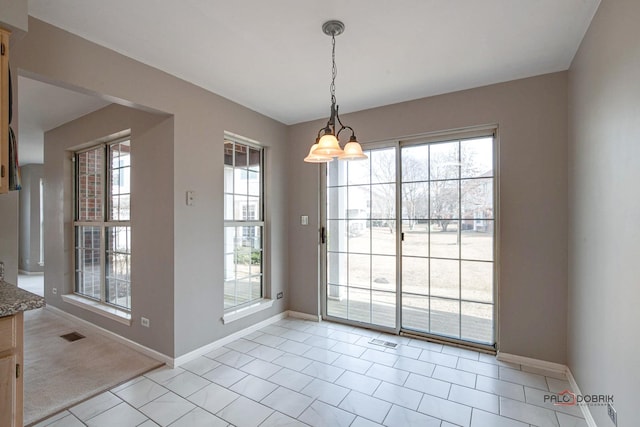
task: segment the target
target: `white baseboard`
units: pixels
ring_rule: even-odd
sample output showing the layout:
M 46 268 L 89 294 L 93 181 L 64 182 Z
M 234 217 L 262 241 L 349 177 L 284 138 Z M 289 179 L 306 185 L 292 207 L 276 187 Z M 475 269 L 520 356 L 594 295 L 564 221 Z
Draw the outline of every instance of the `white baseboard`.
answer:
M 589 427 L 597 427 L 596 423 L 591 414 L 588 405 L 580 405 L 581 410 L 584 418 L 586 422 Z M 583 395 L 582 394 L 572 373 L 567 366 L 566 372 L 567 378 L 570 384 L 572 392 L 579 395 Z
M 500 361 L 505 362 L 528 366 L 529 367 L 536 368 L 558 373 L 565 374 L 568 369 L 565 365 L 557 363 L 516 355 L 510 354 L 509 353 L 497 352 L 496 359 Z
M 314 315 L 290 310 L 290 311 L 287 312 L 289 317 L 298 318 L 298 319 L 314 321 L 315 322 L 321 322 L 321 316 L 319 315 Z
M 45 309 L 49 310 L 66 318 L 74 322 L 78 322 L 83 326 L 88 328 L 102 335 L 112 339 L 145 355 L 170 366 L 173 364 L 173 358 L 157 351 L 149 348 L 124 337 L 71 314 L 51 305 L 47 305 Z
M 44 275 L 44 271 L 28 271 L 20 269 L 18 271 L 19 274 L 26 275 Z
M 518 364 L 530 367 L 563 374 L 566 376 L 570 385 L 570 390 L 577 395 L 582 395 L 577 383 L 570 370 L 566 365 L 511 354 L 498 352 L 496 358 L 500 361 Z M 597 427 L 594 419 L 593 418 L 587 405 L 579 405 L 580 409 L 586 422 L 589 427 Z
M 51 305 L 47 305 L 46 309 L 62 316 L 74 322 L 77 322 L 86 327 L 100 334 L 108 337 L 116 341 L 171 367 L 177 367 L 198 357 L 245 336 L 264 327 L 283 319 L 289 316 L 298 318 L 302 318 L 310 320 L 319 321 L 318 317 L 302 313 L 285 311 L 220 339 L 199 348 L 181 356 L 174 358 L 142 345 L 113 332 L 105 329 Z
M 173 359 L 169 366 L 176 367 L 195 359 L 200 356 L 208 353 L 231 342 L 243 337 L 262 328 L 285 318 L 288 316 L 288 311 L 283 312 L 236 332 L 222 338 L 183 355 Z

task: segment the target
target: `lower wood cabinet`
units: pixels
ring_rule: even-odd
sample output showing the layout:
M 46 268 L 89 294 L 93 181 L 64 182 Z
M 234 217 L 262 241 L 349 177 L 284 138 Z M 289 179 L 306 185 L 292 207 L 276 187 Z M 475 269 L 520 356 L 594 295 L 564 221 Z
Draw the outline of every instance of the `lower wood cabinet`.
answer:
M 23 312 L 13 315 L 0 318 L 0 426 L 5 427 L 22 427 L 23 423 L 23 375 L 22 371 L 23 365 Z

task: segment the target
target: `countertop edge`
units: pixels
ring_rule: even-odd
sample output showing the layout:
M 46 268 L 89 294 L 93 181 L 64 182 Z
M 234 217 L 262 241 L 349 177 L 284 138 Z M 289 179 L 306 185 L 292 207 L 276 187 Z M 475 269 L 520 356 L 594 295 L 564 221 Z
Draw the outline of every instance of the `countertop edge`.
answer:
M 1 281 L 0 284 L 0 317 L 11 316 L 21 312 L 41 308 L 46 305 L 45 298 L 27 291 L 7 282 Z

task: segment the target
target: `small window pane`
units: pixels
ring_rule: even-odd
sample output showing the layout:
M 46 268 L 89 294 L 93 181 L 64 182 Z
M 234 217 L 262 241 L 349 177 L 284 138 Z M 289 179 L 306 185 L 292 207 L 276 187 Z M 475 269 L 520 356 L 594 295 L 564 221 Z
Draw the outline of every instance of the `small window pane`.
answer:
M 479 262 L 461 261 L 461 298 L 464 300 L 491 303 L 493 302 L 493 264 L 489 262 Z
M 473 220 L 472 228 L 461 233 L 461 259 L 491 261 L 494 259 L 494 235 L 493 231 L 494 227 L 494 221 L 490 220 Z
M 486 179 L 470 179 L 461 181 L 461 201 L 462 217 L 466 219 L 476 218 L 483 219 L 493 219 L 493 177 Z
M 430 312 L 429 297 L 416 295 L 404 294 L 402 296 L 402 324 L 404 328 L 420 331 L 430 331 Z
M 94 149 L 77 154 L 77 174 L 76 179 L 78 204 L 76 217 L 80 221 L 102 221 L 102 217 L 103 213 L 102 206 L 104 183 L 103 179 L 104 175 L 104 151 L 102 147 Z
M 340 236 L 346 235 L 347 231 L 347 221 L 341 220 L 327 220 L 327 250 L 331 252 L 340 251 L 346 251 L 347 246 L 347 242 L 345 239 L 341 239 Z
M 416 294 L 425 295 L 429 294 L 429 258 L 413 257 L 405 257 L 402 258 L 402 291 Z
M 435 226 L 434 229 L 430 234 L 430 256 L 438 258 L 458 258 L 460 253 L 460 237 L 458 230 L 459 221 L 439 221 L 441 225 L 437 232 Z
M 461 302 L 461 339 L 487 344 L 491 344 L 494 342 L 493 333 L 493 304 L 484 304 L 465 302 Z
M 370 258 L 368 255 L 354 254 L 348 254 L 349 270 L 349 286 L 369 289 L 371 281 Z
M 347 187 L 333 187 L 328 189 L 327 210 L 327 217 L 330 219 L 347 219 Z
M 352 287 L 348 287 L 348 319 L 361 322 L 370 323 L 371 319 L 371 291 Z
M 234 193 L 244 195 L 248 194 L 248 170 L 244 169 L 240 169 L 236 168 L 234 171 Z
M 370 160 L 368 157 L 367 159 L 349 162 L 345 162 L 348 169 L 348 177 L 347 179 L 348 185 L 358 185 L 369 184 L 370 180 Z M 342 163 L 340 162 L 331 162 L 334 163 Z
M 430 289 L 431 295 L 452 298 L 460 298 L 459 266 L 459 261 L 455 260 L 449 260 L 431 259 L 430 266 Z
M 101 297 L 101 254 L 102 249 L 101 244 L 101 227 L 94 227 L 81 226 L 76 228 L 76 292 L 85 296 L 99 300 Z
M 389 184 L 395 183 L 396 179 L 395 175 L 396 173 L 395 161 L 396 157 L 395 149 L 391 148 L 392 149 L 385 149 L 373 150 L 369 152 L 371 167 L 371 183 L 374 184 L 378 183 Z
M 431 333 L 438 334 L 455 338 L 460 338 L 460 301 L 436 298 L 430 297 Z
M 412 182 L 427 181 L 429 178 L 429 147 L 426 145 L 418 145 L 420 146 L 415 146 L 403 148 L 402 153 L 402 181 L 406 183 Z
M 430 176 L 432 180 L 457 179 L 460 175 L 460 163 L 458 147 L 458 141 L 452 142 L 438 143 L 430 145 Z
M 404 238 L 402 244 L 402 251 L 403 255 L 411 256 L 428 257 L 429 255 L 429 239 L 430 237 L 428 228 L 429 224 L 418 224 L 411 230 L 404 229 Z
M 249 151 L 249 155 L 248 166 L 250 170 L 257 172 L 259 172 L 261 168 L 261 154 L 260 150 L 254 148 L 250 148 Z
M 111 145 L 110 144 L 109 149 L 111 154 L 110 159 L 110 207 L 109 220 L 114 221 L 130 221 L 130 195 L 131 191 L 130 186 L 130 172 L 131 168 L 130 157 L 130 141 L 122 141 Z
M 411 227 L 415 225 L 416 221 L 423 220 L 429 218 L 429 184 L 425 182 L 414 182 L 410 183 L 402 183 L 402 206 L 403 210 L 402 215 L 403 219 L 409 220 L 407 224 Z
M 460 218 L 459 193 L 459 181 L 455 180 L 449 181 L 432 181 L 430 185 L 430 218 L 436 220 L 447 220 Z
M 234 166 L 233 165 L 233 156 L 234 146 L 233 142 L 229 141 L 225 141 L 224 144 L 224 165 Z
M 396 288 L 396 260 L 395 256 L 371 256 L 372 282 L 372 288 L 383 291 L 395 292 Z
M 378 220 L 387 220 L 387 221 L 395 219 L 396 193 L 394 184 L 378 184 L 370 186 L 371 198 L 371 218 Z
M 493 168 L 493 138 L 484 138 L 461 141 L 461 149 L 462 171 L 461 169 L 462 178 L 475 177 L 490 177 L 494 175 Z
M 234 166 L 237 168 L 246 168 L 248 165 L 248 158 L 247 154 L 249 149 L 246 145 L 235 143 L 234 145 L 235 151 Z
M 259 196 L 261 193 L 261 186 L 260 173 L 256 171 L 248 171 L 247 177 L 248 181 L 248 194 L 254 196 Z
M 395 327 L 396 319 L 396 296 L 395 292 L 379 292 L 373 291 L 371 296 L 372 302 L 372 323 L 392 328 Z
M 107 246 L 108 248 L 106 256 L 106 294 L 107 302 L 126 308 L 131 308 L 131 264 L 130 227 L 107 227 Z

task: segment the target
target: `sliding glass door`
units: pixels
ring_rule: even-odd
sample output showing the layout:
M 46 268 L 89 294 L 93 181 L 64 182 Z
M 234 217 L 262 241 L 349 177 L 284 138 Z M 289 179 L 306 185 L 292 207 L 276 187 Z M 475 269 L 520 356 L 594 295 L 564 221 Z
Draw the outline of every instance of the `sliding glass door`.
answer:
M 486 344 L 493 344 L 494 292 L 494 192 L 493 137 L 406 146 L 401 148 L 402 222 L 403 226 L 401 291 L 402 329 Z
M 325 298 L 326 316 L 387 328 L 396 329 L 397 305 L 397 264 L 396 213 L 396 148 L 385 148 L 365 151 L 369 157 L 366 161 L 343 162 L 331 162 L 327 167 L 326 194 L 326 258 L 327 264 Z
M 333 162 L 327 165 L 326 180 L 325 220 L 326 224 L 324 310 L 325 317 L 397 332 L 405 331 L 486 345 L 495 344 L 495 189 L 496 185 L 494 161 L 495 145 L 492 131 L 480 136 L 399 142 L 384 147 L 366 150 L 369 159 L 361 162 Z

